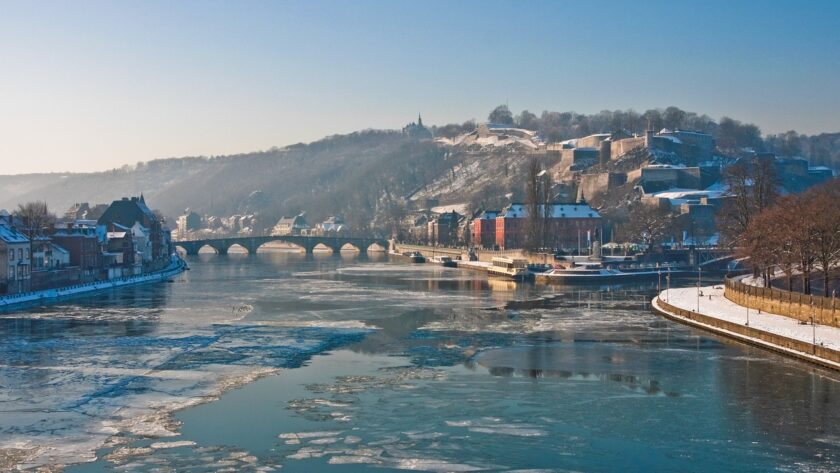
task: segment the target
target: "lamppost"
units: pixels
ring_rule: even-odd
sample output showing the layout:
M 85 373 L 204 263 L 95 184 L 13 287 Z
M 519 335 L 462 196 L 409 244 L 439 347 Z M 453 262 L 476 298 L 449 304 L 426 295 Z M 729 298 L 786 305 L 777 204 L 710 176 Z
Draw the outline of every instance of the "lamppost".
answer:
M 698 264 L 698 272 L 697 293 L 697 311 L 699 314 L 700 310 L 700 297 L 701 277 L 701 268 Z
M 749 326 L 749 306 L 746 306 L 747 313 L 746 324 L 744 325 Z
M 670 280 L 670 267 L 669 265 L 668 270 L 668 271 L 666 275 L 666 284 L 667 282 L 666 291 L 666 302 L 670 303 L 669 302 Z
M 812 337 L 813 353 L 816 354 L 816 332 L 815 315 L 815 311 L 813 301 L 813 296 L 811 296 L 811 308 L 812 330 Z

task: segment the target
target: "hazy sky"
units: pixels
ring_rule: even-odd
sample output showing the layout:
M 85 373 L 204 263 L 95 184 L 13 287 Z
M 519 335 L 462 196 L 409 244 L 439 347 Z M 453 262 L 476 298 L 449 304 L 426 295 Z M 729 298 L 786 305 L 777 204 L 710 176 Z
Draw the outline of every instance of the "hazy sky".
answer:
M 367 128 L 399 128 L 422 112 L 425 122 L 436 124 L 484 118 L 495 105 L 506 102 L 516 114 L 522 109 L 591 112 L 607 109 L 644 109 L 672 105 L 718 118 L 723 115 L 758 124 L 766 134 L 793 129 L 804 132 L 840 131 L 840 2 L 708 1 L 619 2 L 569 1 L 312 1 L 110 1 L 0 1 L 0 173 L 103 170 L 161 157 L 227 154 L 259 150 Z

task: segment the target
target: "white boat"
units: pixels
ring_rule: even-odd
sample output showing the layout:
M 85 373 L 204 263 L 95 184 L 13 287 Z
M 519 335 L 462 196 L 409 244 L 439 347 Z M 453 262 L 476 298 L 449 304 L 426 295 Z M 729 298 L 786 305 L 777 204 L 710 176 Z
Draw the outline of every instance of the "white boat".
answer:
M 537 275 L 537 279 L 543 282 L 586 283 L 591 283 L 621 280 L 625 280 L 654 278 L 667 272 L 659 268 L 627 271 L 619 269 L 607 268 L 599 263 L 584 263 L 570 268 L 555 268 Z
M 487 271 L 490 275 L 510 278 L 514 280 L 523 280 L 529 277 L 530 273 L 527 268 L 528 262 L 525 258 L 494 257 L 491 261 L 491 265 L 487 267 Z

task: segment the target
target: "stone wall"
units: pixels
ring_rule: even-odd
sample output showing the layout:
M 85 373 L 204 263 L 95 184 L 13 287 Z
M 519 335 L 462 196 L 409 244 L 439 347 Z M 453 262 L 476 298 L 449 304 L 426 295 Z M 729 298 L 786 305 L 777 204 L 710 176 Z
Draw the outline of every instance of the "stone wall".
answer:
M 625 184 L 627 180 L 626 174 L 622 173 L 596 173 L 594 174 L 585 174 L 581 175 L 580 183 L 578 188 L 577 201 L 585 200 L 589 201 L 598 194 L 606 192 L 611 189 Z
M 793 318 L 805 322 L 809 322 L 813 316 L 818 324 L 836 327 L 840 327 L 840 303 L 836 299 L 787 291 L 774 288 L 767 288 L 748 285 L 741 282 L 739 277 L 725 279 L 725 297 L 733 302 L 750 308 Z
M 613 160 L 637 148 L 640 148 L 646 146 L 645 137 L 635 137 L 633 138 L 627 138 L 622 140 L 618 140 L 611 143 L 611 148 L 610 155 Z
M 809 343 L 760 330 L 744 325 L 722 320 L 692 311 L 678 308 L 665 302 L 661 298 L 657 298 L 656 304 L 661 310 L 653 309 L 667 317 L 673 314 L 687 320 L 686 323 L 696 322 L 696 323 L 724 331 L 711 330 L 716 333 L 750 343 L 750 341 L 739 337 L 734 337 L 726 332 L 761 341 L 774 346 L 781 350 L 775 350 L 788 355 L 793 355 L 810 362 L 814 362 L 828 368 L 837 369 L 836 365 L 821 363 L 813 358 L 815 356 L 834 363 L 840 363 L 840 352 L 826 347 Z M 751 343 L 764 348 L 773 348 L 763 344 Z M 800 353 L 805 356 L 799 356 L 791 351 Z

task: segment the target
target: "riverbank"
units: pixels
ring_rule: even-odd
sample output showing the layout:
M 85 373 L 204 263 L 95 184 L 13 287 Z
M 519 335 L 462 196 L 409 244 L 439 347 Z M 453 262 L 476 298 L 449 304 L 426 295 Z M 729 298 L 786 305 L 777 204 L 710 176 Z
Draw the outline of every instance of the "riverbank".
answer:
M 0 297 L 0 312 L 53 303 L 61 300 L 95 294 L 104 291 L 122 287 L 162 281 L 181 273 L 187 269 L 186 261 L 173 254 L 169 266 L 159 271 L 141 275 L 75 285 L 64 287 L 4 296 Z
M 652 300 L 652 307 L 655 312 L 672 320 L 709 331 L 751 345 L 766 349 L 830 369 L 840 371 L 840 328 L 821 325 L 804 324 L 795 319 L 776 314 L 762 312 L 739 305 L 724 297 L 724 285 L 700 287 L 699 308 L 698 307 L 698 288 L 673 288 L 662 292 Z

